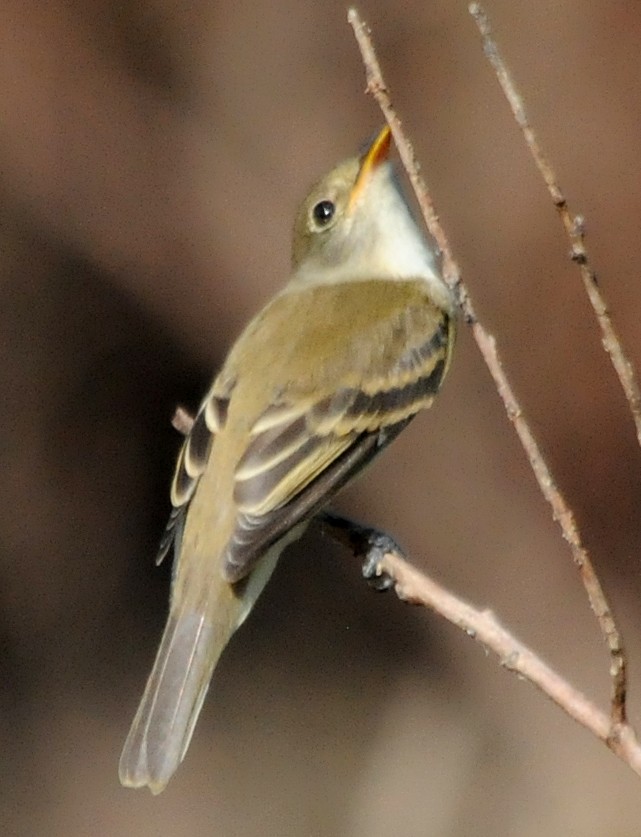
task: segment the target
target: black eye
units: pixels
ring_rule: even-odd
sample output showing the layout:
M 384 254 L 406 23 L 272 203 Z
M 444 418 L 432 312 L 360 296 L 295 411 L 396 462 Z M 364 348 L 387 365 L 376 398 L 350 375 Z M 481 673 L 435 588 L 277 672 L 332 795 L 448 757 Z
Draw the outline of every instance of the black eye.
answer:
M 319 226 L 325 226 L 333 218 L 335 211 L 335 205 L 332 201 L 324 200 L 316 204 L 313 209 L 313 217 Z

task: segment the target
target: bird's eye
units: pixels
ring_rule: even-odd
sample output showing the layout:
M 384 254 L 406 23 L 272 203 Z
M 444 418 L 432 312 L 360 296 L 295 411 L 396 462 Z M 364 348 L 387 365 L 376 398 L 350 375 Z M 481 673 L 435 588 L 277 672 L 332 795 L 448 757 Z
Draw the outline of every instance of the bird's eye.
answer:
M 332 219 L 335 213 L 335 204 L 329 200 L 322 200 L 315 205 L 313 209 L 313 218 L 320 227 L 326 226 Z

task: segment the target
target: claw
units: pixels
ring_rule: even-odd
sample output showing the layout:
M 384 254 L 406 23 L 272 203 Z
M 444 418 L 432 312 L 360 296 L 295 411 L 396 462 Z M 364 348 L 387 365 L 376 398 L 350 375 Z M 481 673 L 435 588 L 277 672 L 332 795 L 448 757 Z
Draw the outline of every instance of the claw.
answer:
M 398 545 L 389 535 L 373 530 L 366 530 L 363 534 L 364 557 L 362 567 L 363 577 L 367 580 L 370 587 L 378 592 L 384 592 L 394 586 L 394 579 L 380 568 L 381 562 L 387 553 L 393 552 L 402 553 Z
M 317 519 L 325 531 L 337 541 L 347 547 L 354 556 L 362 559 L 362 574 L 372 589 L 379 591 L 386 591 L 394 586 L 394 579 L 381 569 L 381 563 L 386 554 L 393 553 L 404 556 L 404 552 L 393 538 L 379 530 L 363 526 L 330 511 L 325 511 L 318 515 Z

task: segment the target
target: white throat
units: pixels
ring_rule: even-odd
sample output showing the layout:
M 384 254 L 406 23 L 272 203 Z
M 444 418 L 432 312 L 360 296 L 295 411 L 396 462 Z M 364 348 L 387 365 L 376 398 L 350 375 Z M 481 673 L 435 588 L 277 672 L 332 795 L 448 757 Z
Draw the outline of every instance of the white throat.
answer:
M 312 285 L 378 279 L 386 281 L 397 281 L 422 279 L 430 286 L 430 294 L 438 305 L 451 312 L 454 306 L 452 296 L 437 267 L 435 256 L 413 218 L 409 208 L 394 179 L 391 167 L 385 163 L 374 173 L 360 204 L 353 211 L 350 224 L 345 226 L 344 235 L 349 236 L 349 246 L 340 262 L 330 266 L 314 260 L 307 260 L 299 265 L 293 278 L 294 282 Z

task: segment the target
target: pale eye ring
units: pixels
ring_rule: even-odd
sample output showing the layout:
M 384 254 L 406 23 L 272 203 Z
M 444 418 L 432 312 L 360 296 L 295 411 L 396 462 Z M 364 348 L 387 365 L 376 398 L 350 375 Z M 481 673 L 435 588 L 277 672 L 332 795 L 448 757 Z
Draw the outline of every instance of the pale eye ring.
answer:
M 314 219 L 318 226 L 322 227 L 327 225 L 331 221 L 334 216 L 336 207 L 332 201 L 328 200 L 321 200 L 313 207 L 312 214 Z

